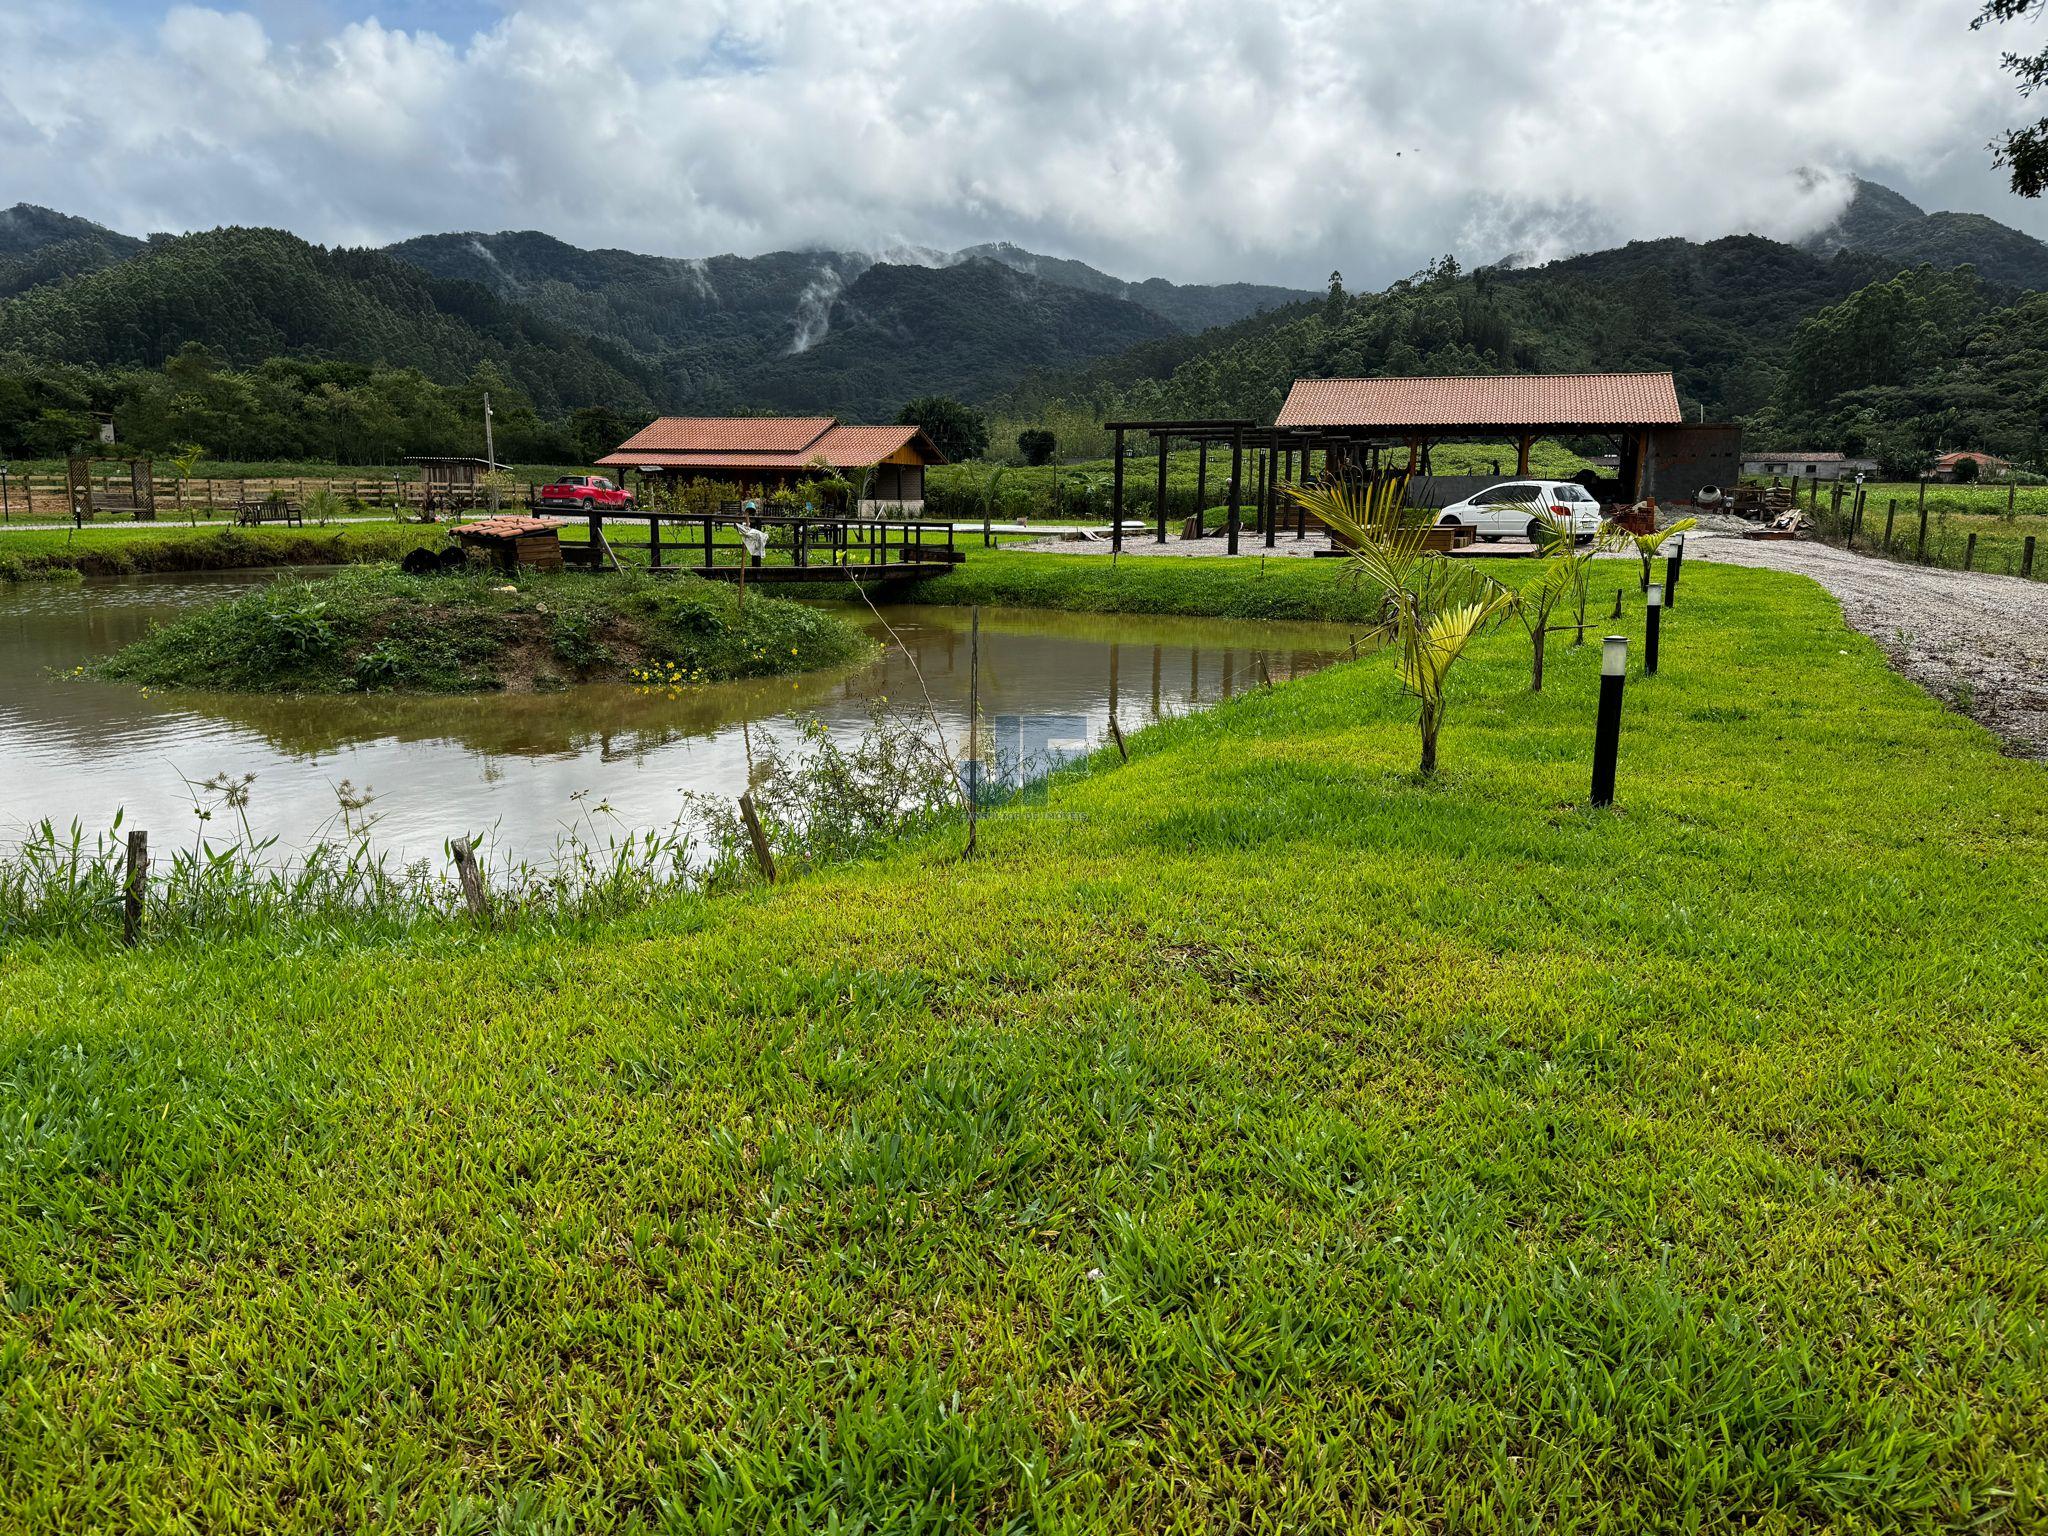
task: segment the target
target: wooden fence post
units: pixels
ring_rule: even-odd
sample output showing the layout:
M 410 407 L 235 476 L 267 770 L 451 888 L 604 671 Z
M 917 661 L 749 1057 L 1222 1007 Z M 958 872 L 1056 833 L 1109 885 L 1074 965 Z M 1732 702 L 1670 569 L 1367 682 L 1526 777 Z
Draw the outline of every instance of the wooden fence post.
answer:
M 979 717 L 979 654 L 980 614 L 978 604 L 971 607 L 968 759 L 967 770 L 969 781 L 967 854 L 976 851 L 978 837 L 978 804 L 981 786 L 978 731 Z
M 1884 550 L 1888 555 L 1892 548 L 1894 523 L 1897 505 L 1896 498 L 1891 498 L 1888 502 L 1888 506 L 1883 543 Z
M 1963 569 L 1970 572 L 1973 568 L 1978 536 L 1977 531 L 1972 531 L 1967 535 L 1966 548 Z
M 768 883 L 776 884 L 777 874 L 769 844 L 758 817 L 750 790 L 741 796 L 738 802 L 744 825 L 757 861 Z
M 1924 499 L 1924 482 L 1922 492 L 1922 499 L 1919 511 L 1918 533 L 1916 549 L 1916 560 L 1925 563 L 1928 522 L 1928 516 Z
M 1117 716 L 1113 712 L 1109 718 L 1109 727 L 1115 744 L 1120 754 L 1120 760 L 1128 762 L 1128 751 L 1124 735 L 1121 730 Z
M 2036 542 L 2036 536 L 2031 534 L 2024 537 L 2020 574 L 2024 577 L 2031 577 L 2033 568 Z
M 123 907 L 123 943 L 129 947 L 135 947 L 141 939 L 148 865 L 148 834 L 143 829 L 130 830 L 127 841 Z
M 469 839 L 465 836 L 451 839 L 450 849 L 469 909 L 473 916 L 488 922 L 492 915 L 490 898 Z

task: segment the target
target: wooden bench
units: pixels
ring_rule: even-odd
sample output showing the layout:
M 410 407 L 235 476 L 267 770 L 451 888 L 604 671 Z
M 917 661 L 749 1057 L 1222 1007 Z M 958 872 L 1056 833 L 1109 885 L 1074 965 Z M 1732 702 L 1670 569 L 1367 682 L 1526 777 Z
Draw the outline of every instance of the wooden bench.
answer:
M 1450 553 L 1465 549 L 1476 542 L 1477 530 L 1467 524 L 1452 525 L 1432 525 L 1425 530 L 1421 546 L 1423 552 Z M 1317 553 L 1344 554 L 1356 547 L 1355 543 L 1332 527 L 1329 532 L 1332 547 L 1330 551 Z
M 273 522 L 294 526 L 302 526 L 302 508 L 295 500 L 241 500 L 236 503 L 234 521 L 237 526 L 256 526 Z

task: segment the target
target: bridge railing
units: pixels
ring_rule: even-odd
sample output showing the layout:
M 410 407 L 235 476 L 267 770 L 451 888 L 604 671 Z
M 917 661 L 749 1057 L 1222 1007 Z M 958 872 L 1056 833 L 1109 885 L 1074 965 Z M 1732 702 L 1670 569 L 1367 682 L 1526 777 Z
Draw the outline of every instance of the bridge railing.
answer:
M 586 554 L 574 544 L 564 544 L 565 557 L 573 563 L 607 565 L 606 548 L 621 565 L 637 564 L 651 570 L 698 570 L 781 567 L 875 571 L 893 566 L 955 564 L 961 559 L 952 523 L 913 517 L 854 518 L 840 514 L 698 513 L 634 508 L 596 510 L 582 520 L 588 528 Z M 741 529 L 767 532 L 769 542 L 763 555 L 750 554 Z M 623 528 L 635 531 L 621 538 Z

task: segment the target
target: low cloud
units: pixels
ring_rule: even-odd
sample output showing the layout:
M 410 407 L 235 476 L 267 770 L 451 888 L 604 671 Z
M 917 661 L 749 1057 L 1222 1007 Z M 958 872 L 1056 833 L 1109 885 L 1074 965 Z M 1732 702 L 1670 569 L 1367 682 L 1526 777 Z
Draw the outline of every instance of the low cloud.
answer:
M 2038 211 L 2001 195 L 1984 142 L 2023 114 L 1997 56 L 2018 40 L 1968 31 L 1968 9 L 1884 0 L 1439 0 L 1426 7 L 1338 0 L 1095 0 L 911 0 L 877 9 L 795 0 L 523 0 L 486 30 L 456 39 L 359 20 L 284 37 L 251 12 L 178 5 L 153 28 L 110 29 L 93 3 L 19 0 L 0 14 L 0 199 L 42 202 L 134 231 L 273 223 L 326 242 L 376 243 L 447 229 L 541 228 L 572 242 L 689 256 L 786 248 L 946 248 L 1003 238 L 1133 275 L 1318 283 L 1335 266 L 1356 286 L 1403 273 L 1443 250 L 1473 262 L 1546 258 L 1637 237 L 1808 233 L 1840 210 L 1853 169 L 1928 202 L 2039 223 Z

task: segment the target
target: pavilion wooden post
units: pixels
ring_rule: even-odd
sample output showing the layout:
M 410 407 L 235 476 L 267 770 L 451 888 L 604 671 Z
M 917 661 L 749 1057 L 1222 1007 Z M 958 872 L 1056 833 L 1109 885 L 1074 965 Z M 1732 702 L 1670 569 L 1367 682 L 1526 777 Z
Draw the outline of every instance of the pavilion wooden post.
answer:
M 1518 439 L 1516 476 L 1525 477 L 1530 474 L 1530 460 L 1533 438 L 1532 434 L 1522 434 Z
M 1113 430 L 1113 478 L 1111 516 L 1113 553 L 1120 553 L 1122 546 L 1122 513 L 1124 494 L 1124 432 L 1122 426 L 1115 426 Z
M 1234 555 L 1239 553 L 1241 490 L 1244 443 L 1244 428 L 1236 425 L 1232 430 L 1232 451 L 1229 492 L 1227 531 L 1227 554 Z
M 1206 494 L 1207 490 L 1209 445 L 1206 437 L 1199 442 L 1198 473 L 1195 515 L 1196 536 L 1201 537 L 1205 530 Z
M 1167 513 L 1166 509 L 1169 439 L 1167 434 L 1161 432 L 1158 436 L 1157 472 L 1155 496 L 1156 542 L 1163 544 L 1167 542 Z
M 1266 522 L 1266 548 L 1274 548 L 1274 539 L 1280 530 L 1280 504 L 1276 490 L 1276 482 L 1280 476 L 1280 451 L 1277 438 L 1268 438 L 1266 445 L 1266 474 L 1260 483 L 1260 518 Z

